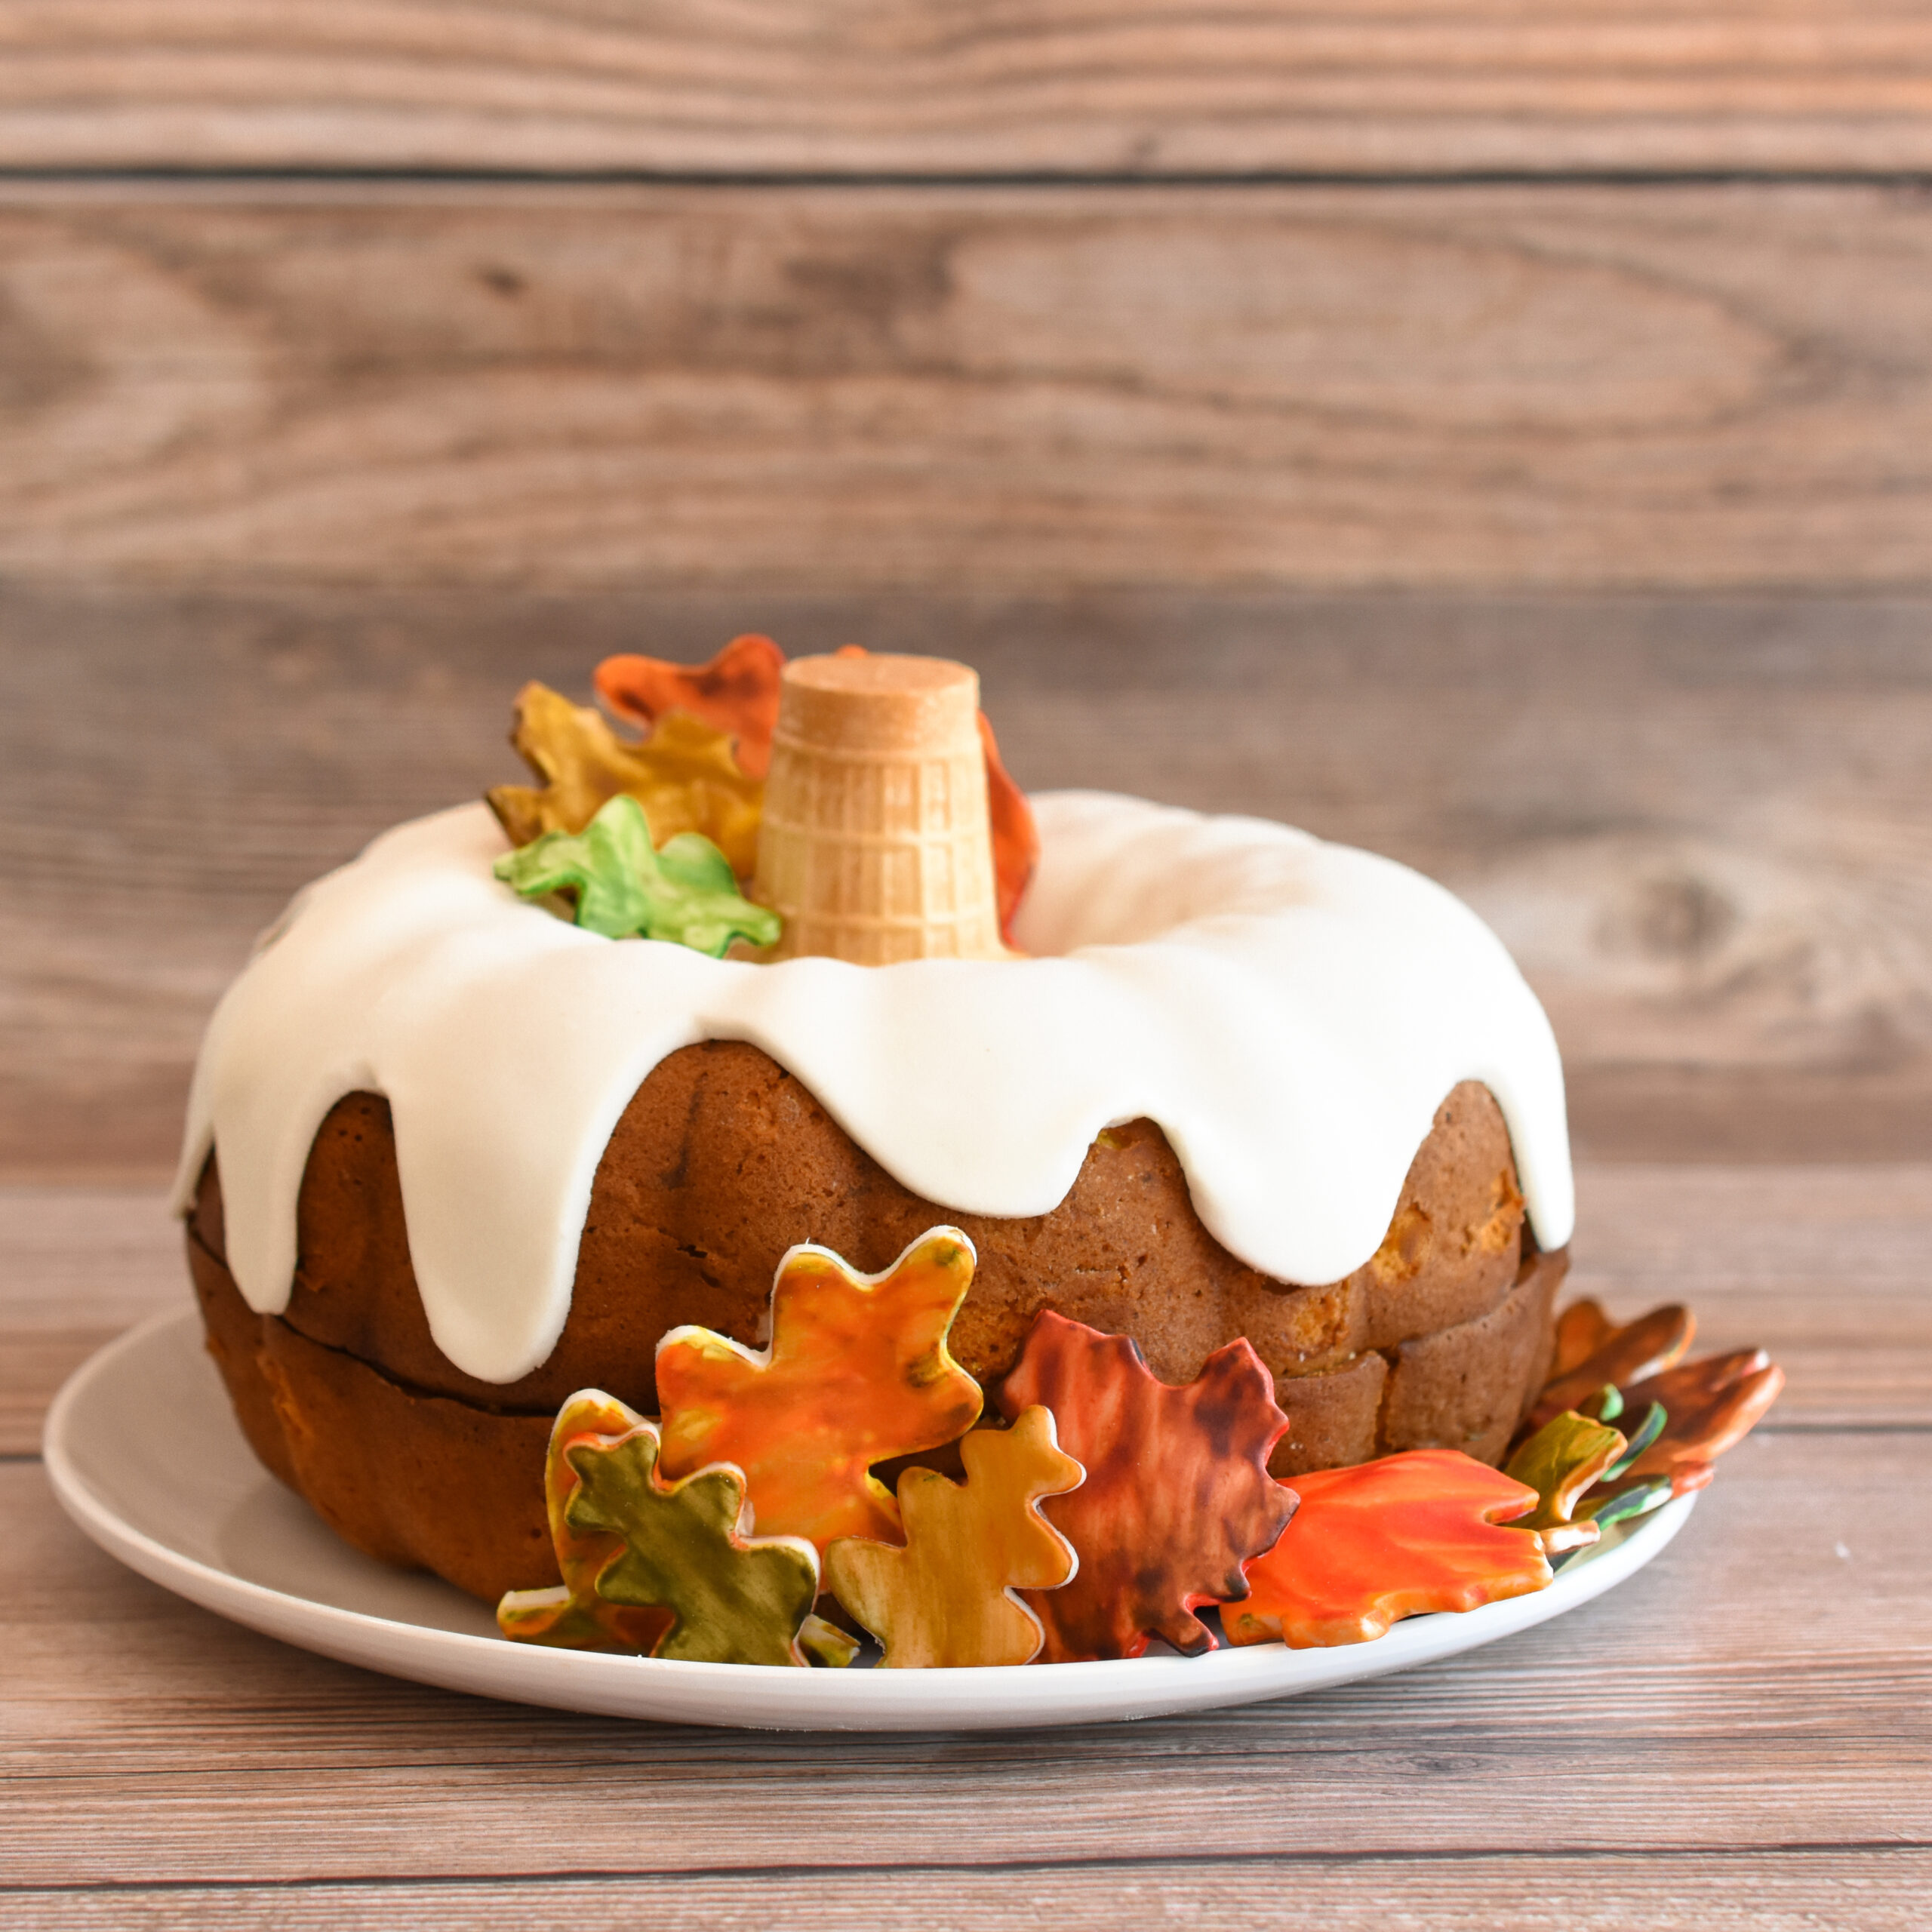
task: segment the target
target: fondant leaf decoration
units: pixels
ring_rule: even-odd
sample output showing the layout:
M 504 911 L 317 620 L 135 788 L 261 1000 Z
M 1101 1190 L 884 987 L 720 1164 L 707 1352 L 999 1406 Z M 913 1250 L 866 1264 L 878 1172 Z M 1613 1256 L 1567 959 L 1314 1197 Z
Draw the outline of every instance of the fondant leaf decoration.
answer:
M 574 894 L 576 924 L 610 938 L 641 937 L 678 943 L 720 958 L 737 938 L 762 946 L 775 943 L 782 927 L 779 915 L 742 897 L 730 866 L 716 846 L 696 832 L 678 833 L 656 850 L 643 808 L 628 794 L 608 799 L 582 833 L 550 832 L 496 863 L 495 875 L 525 897 L 565 891 Z
M 577 1531 L 568 1522 L 565 1512 L 579 1479 L 565 1453 L 574 1444 L 615 1441 L 642 1426 L 645 1420 L 620 1401 L 598 1390 L 585 1390 L 570 1397 L 560 1410 L 551 1433 L 546 1464 L 546 1510 L 552 1543 L 564 1582 L 561 1587 L 508 1592 L 499 1602 L 497 1620 L 503 1635 L 518 1641 L 558 1647 L 649 1654 L 670 1627 L 673 1614 L 663 1607 L 632 1607 L 608 1602 L 595 1594 L 595 1576 L 623 1549 L 622 1538 L 614 1534 Z
M 1531 1410 L 1527 1425 L 1534 1430 L 1566 1410 L 1576 1409 L 1607 1384 L 1616 1385 L 1631 1400 L 1630 1385 L 1670 1366 L 1684 1356 L 1694 1333 L 1694 1318 L 1688 1309 L 1678 1304 L 1658 1307 L 1629 1324 L 1596 1326 L 1605 1319 L 1595 1303 L 1583 1303 L 1564 1312 L 1573 1340 L 1595 1329 L 1591 1347 L 1582 1359 L 1547 1381 Z M 1559 1354 L 1563 1339 L 1562 1324 L 1559 1324 Z
M 949 1354 L 945 1337 L 972 1279 L 975 1253 L 959 1230 L 941 1226 L 922 1235 L 881 1275 L 865 1275 L 822 1247 L 794 1247 L 780 1263 L 772 1294 L 771 1346 L 757 1352 L 699 1326 L 675 1327 L 660 1340 L 655 1359 L 667 1475 L 683 1475 L 712 1461 L 726 1460 L 743 1469 L 759 1524 L 767 1530 L 808 1537 L 823 1552 L 832 1540 L 850 1535 L 896 1542 L 900 1529 L 898 1504 L 869 1470 L 872 1464 L 953 1441 L 979 1418 L 980 1389 Z
M 992 727 L 984 711 L 980 711 L 977 720 L 986 766 L 998 912 L 1002 941 L 1010 946 L 1013 944 L 1012 923 L 1038 865 L 1041 846 L 1037 826 L 1026 796 L 1008 773 L 1001 758 Z
M 736 876 L 748 878 L 754 869 L 763 786 L 734 760 L 729 735 L 684 713 L 666 717 L 645 743 L 626 743 L 593 708 L 580 707 L 542 684 L 531 683 L 518 694 L 512 743 L 543 783 L 541 789 L 509 784 L 491 788 L 486 798 L 513 846 L 521 847 L 547 832 L 582 832 L 608 799 L 623 794 L 638 799 L 660 841 L 697 832 L 721 849 Z
M 674 712 L 683 712 L 735 740 L 736 761 L 745 773 L 758 780 L 764 777 L 778 713 L 784 654 L 771 638 L 749 633 L 731 640 L 706 666 L 691 667 L 632 654 L 614 656 L 600 662 L 593 676 L 598 694 L 614 712 L 648 727 Z
M 1583 1496 L 1624 1457 L 1629 1444 L 1621 1432 L 1571 1410 L 1552 1419 L 1515 1450 L 1506 1466 L 1505 1474 L 1538 1493 L 1538 1506 L 1515 1525 L 1537 1533 L 1546 1555 L 1583 1547 L 1596 1541 L 1601 1532 L 1597 1521 L 1578 1512 Z
M 1066 1582 L 1078 1566 L 1073 1549 L 1039 1514 L 1039 1500 L 1075 1489 L 1084 1476 L 1080 1463 L 1057 1448 L 1054 1415 L 1038 1405 L 1023 1411 L 1009 1430 L 974 1429 L 960 1444 L 967 1480 L 962 1486 L 930 1469 L 912 1468 L 901 1474 L 897 1493 L 906 1543 L 903 1548 L 855 1537 L 833 1543 L 826 1554 L 826 1583 L 844 1608 L 880 1641 L 888 1668 L 954 1667 L 1026 1664 L 1043 1641 L 1041 1623 L 1017 1595 L 1017 1589 L 1051 1589 Z
M 1615 1520 L 1610 1510 L 1614 1503 L 1617 1516 L 1639 1513 L 1629 1500 L 1648 1488 L 1652 1506 L 1709 1484 L 1715 1460 L 1741 1439 L 1770 1407 L 1785 1383 L 1783 1372 L 1761 1349 L 1747 1349 L 1675 1365 L 1635 1384 L 1623 1392 L 1633 1412 L 1656 1404 L 1663 1408 L 1666 1420 L 1658 1436 L 1584 1506 L 1600 1522 Z
M 565 1403 L 553 1428 L 546 1463 L 546 1498 L 564 1583 L 560 1589 L 507 1593 L 498 1606 L 499 1628 L 518 1641 L 629 1651 L 687 1660 L 803 1666 L 808 1660 L 797 1639 L 817 1595 L 819 1562 L 813 1547 L 796 1537 L 753 1536 L 741 1472 L 728 1465 L 712 1465 L 675 1484 L 658 1479 L 659 1432 L 653 1424 L 601 1391 L 583 1391 Z
M 1232 1643 L 1249 1644 L 1279 1639 L 1294 1649 L 1368 1641 L 1383 1635 L 1396 1620 L 1431 1611 L 1462 1611 L 1544 1588 L 1552 1574 L 1536 1533 L 1503 1524 L 1537 1508 L 1537 1491 L 1454 1450 L 1406 1451 L 1357 1466 L 1297 1475 L 1300 1508 L 1275 1548 L 1247 1566 L 1248 1599 L 1223 1611 L 1223 1625 Z
M 1155 1635 L 1185 1654 L 1212 1648 L 1212 1635 L 1192 1612 L 1203 1604 L 1244 1597 L 1243 1564 L 1272 1546 L 1295 1509 L 1295 1495 L 1267 1475 L 1267 1456 L 1288 1423 L 1273 1401 L 1273 1379 L 1244 1339 L 1216 1351 L 1192 1383 L 1174 1387 L 1154 1377 L 1134 1343 L 1047 1312 L 1038 1316 L 999 1399 L 1009 1418 L 1038 1404 L 1053 1411 L 1061 1447 L 1087 1469 L 1084 1484 L 1041 1506 L 1048 1521 L 1071 1542 L 1079 1558 L 1077 1574 L 1057 1590 L 1028 1592 L 1025 1601 L 1044 1625 L 1043 1662 L 1138 1657 Z

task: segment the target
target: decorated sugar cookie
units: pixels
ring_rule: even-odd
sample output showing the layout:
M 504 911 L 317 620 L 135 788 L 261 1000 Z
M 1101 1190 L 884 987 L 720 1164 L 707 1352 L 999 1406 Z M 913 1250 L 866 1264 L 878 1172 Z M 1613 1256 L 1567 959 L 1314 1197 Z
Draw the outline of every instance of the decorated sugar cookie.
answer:
M 881 1275 L 865 1276 L 829 1250 L 804 1244 L 792 1249 L 780 1263 L 771 1293 L 771 1344 L 757 1351 L 701 1327 L 675 1328 L 659 1342 L 656 1358 L 666 1474 L 676 1476 L 718 1460 L 742 1467 L 760 1522 L 769 1530 L 809 1538 L 820 1550 L 841 1536 L 897 1540 L 900 1526 L 897 1501 L 870 1471 L 872 1463 L 942 1446 L 961 1437 L 978 1417 L 983 1401 L 978 1385 L 951 1358 L 946 1334 L 972 1279 L 974 1248 L 958 1230 L 941 1227 L 924 1234 Z
M 499 1626 L 512 1639 L 601 1649 L 620 1649 L 687 1661 L 802 1666 L 809 1660 L 799 1639 L 818 1593 L 817 1552 L 801 1538 L 754 1535 L 742 1471 L 715 1463 L 676 1482 L 662 1479 L 657 1428 L 599 1391 L 583 1391 L 565 1405 L 552 1435 L 547 1484 L 565 1583 L 559 1589 L 508 1593 L 498 1607 Z
M 1349 1468 L 1310 1472 L 1294 1478 L 1300 1506 L 1279 1542 L 1247 1566 L 1247 1598 L 1223 1609 L 1223 1628 L 1237 1645 L 1280 1639 L 1294 1648 L 1370 1641 L 1383 1635 L 1397 1619 L 1430 1611 L 1461 1611 L 1545 1587 L 1552 1573 L 1534 1531 L 1500 1526 L 1533 1510 L 1539 1500 L 1536 1491 L 1452 1450 L 1409 1451 Z
M 1079 1561 L 1071 1544 L 1040 1515 L 1040 1500 L 1075 1490 L 1085 1478 L 1081 1466 L 1059 1448 L 1052 1412 L 1038 1406 L 1022 1411 L 1009 1429 L 974 1429 L 959 1444 L 967 1481 L 962 1485 L 924 1468 L 905 1470 L 897 1485 L 904 1547 L 853 1537 L 832 1543 L 826 1558 L 826 1584 L 843 1607 L 880 1641 L 884 1665 L 897 1669 L 1025 1665 L 1038 1654 L 1044 1637 L 1041 1622 L 1020 1592 L 1060 1589 L 1075 1574 Z
M 1242 1565 L 1273 1545 L 1294 1513 L 1297 1497 L 1267 1474 L 1267 1457 L 1287 1423 L 1273 1401 L 1272 1378 L 1244 1340 L 1213 1354 L 1192 1383 L 1174 1388 L 1154 1377 L 1133 1343 L 1046 1312 L 1038 1318 L 1019 1364 L 1001 1387 L 1001 1407 L 1014 1418 L 1037 1404 L 1052 1411 L 1062 1446 L 1086 1468 L 1084 1484 L 1047 1504 L 1044 1513 L 1078 1554 L 1078 1573 L 1057 1590 L 1029 1592 L 1025 1599 L 1045 1629 L 1042 1654 L 1049 1662 L 1140 1655 L 1155 1636 L 1186 1654 L 1211 1648 L 1212 1635 L 1192 1612 L 1246 1595 Z

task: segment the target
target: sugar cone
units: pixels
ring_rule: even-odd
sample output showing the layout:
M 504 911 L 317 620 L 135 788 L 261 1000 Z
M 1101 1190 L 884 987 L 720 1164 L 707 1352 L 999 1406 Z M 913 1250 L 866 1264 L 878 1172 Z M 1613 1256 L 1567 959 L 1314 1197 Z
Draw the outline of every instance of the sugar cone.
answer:
M 784 934 L 771 959 L 813 954 L 872 965 L 923 958 L 1001 958 L 983 753 L 977 726 L 978 678 L 968 667 L 937 659 L 856 654 L 794 660 L 786 666 L 767 780 L 752 896 L 782 915 Z

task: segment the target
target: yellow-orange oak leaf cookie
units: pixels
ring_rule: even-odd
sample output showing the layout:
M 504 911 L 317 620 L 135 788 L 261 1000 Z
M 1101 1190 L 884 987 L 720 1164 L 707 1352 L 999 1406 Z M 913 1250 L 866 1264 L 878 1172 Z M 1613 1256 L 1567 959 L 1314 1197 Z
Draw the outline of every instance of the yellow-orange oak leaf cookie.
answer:
M 897 1541 L 900 1515 L 893 1495 L 869 1472 L 871 1464 L 949 1443 L 971 1427 L 981 1411 L 980 1389 L 947 1351 L 946 1334 L 971 1281 L 976 1254 L 960 1230 L 942 1226 L 922 1235 L 881 1275 L 866 1276 L 826 1248 L 801 1244 L 780 1261 L 772 1292 L 771 1344 L 756 1352 L 700 1326 L 673 1328 L 658 1343 L 655 1367 L 663 1417 L 663 1469 L 673 1478 L 714 1461 L 729 1461 L 744 1471 L 759 1533 L 807 1537 L 823 1552 L 834 1539 L 852 1536 Z
M 542 780 L 542 787 L 500 785 L 488 792 L 487 800 L 513 845 L 521 848 L 547 832 L 580 833 L 609 798 L 623 793 L 642 805 L 655 843 L 660 846 L 681 832 L 698 832 L 718 846 L 738 877 L 749 877 L 754 868 L 763 798 L 762 783 L 747 775 L 733 758 L 730 736 L 684 712 L 666 716 L 645 743 L 626 743 L 594 708 L 577 706 L 555 691 L 533 681 L 518 694 L 512 743 Z
M 1407 1451 L 1357 1466 L 1297 1475 L 1293 1481 L 1300 1506 L 1277 1544 L 1247 1566 L 1247 1598 L 1223 1608 L 1223 1626 L 1232 1643 L 1246 1644 L 1281 1640 L 1294 1649 L 1367 1641 L 1382 1636 L 1398 1619 L 1432 1611 L 1464 1611 L 1546 1586 L 1552 1574 L 1535 1532 L 1501 1525 L 1538 1508 L 1537 1491 L 1454 1450 Z
M 959 1444 L 967 1479 L 962 1486 L 931 1470 L 915 1468 L 902 1472 L 897 1494 L 907 1543 L 903 1548 L 856 1537 L 837 1541 L 826 1554 L 826 1582 L 845 1609 L 881 1641 L 887 1668 L 1017 1666 L 1029 1663 L 1042 1646 L 1042 1625 L 1015 1594 L 1019 1589 L 1049 1590 L 1068 1581 L 1078 1567 L 1074 1549 L 1040 1515 L 1039 1500 L 1074 1490 L 1084 1478 L 1081 1464 L 1059 1449 L 1051 1411 L 1037 1405 L 1022 1411 L 1009 1430 L 974 1429 Z

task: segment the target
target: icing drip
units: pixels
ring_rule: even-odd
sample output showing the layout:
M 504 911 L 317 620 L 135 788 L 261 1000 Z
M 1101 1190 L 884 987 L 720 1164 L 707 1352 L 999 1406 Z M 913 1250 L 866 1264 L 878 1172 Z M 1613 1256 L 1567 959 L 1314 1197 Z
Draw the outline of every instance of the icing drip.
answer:
M 220 1147 L 229 1266 L 250 1306 L 266 1313 L 286 1306 L 296 1261 L 296 1200 L 314 1134 L 337 1099 L 364 1089 L 389 1099 L 413 1263 L 435 1340 L 459 1369 L 485 1380 L 513 1381 L 546 1358 L 564 1326 L 593 1177 L 614 1126 L 645 1077 L 669 1052 L 709 1038 L 750 1041 L 789 1069 L 898 1182 L 952 1213 L 1034 1217 L 1062 1200 L 1102 1128 L 1145 1115 L 1166 1131 L 1206 1227 L 1240 1260 L 1281 1281 L 1321 1284 L 1350 1274 L 1377 1251 L 1437 1106 L 1460 1080 L 1487 1084 L 1505 1112 L 1535 1235 L 1546 1250 L 1568 1240 L 1574 1214 L 1561 1072 L 1548 1020 L 1498 940 L 1451 894 L 1398 863 L 1255 819 L 1214 817 L 1105 794 L 1037 796 L 1042 860 L 1015 931 L 1026 961 L 922 960 L 872 968 L 810 957 L 771 965 L 713 959 L 673 943 L 603 939 L 518 900 L 491 875 L 506 841 L 485 807 L 469 805 L 398 827 L 303 894 L 217 1007 L 196 1068 L 175 1205 L 185 1211 L 211 1144 Z

